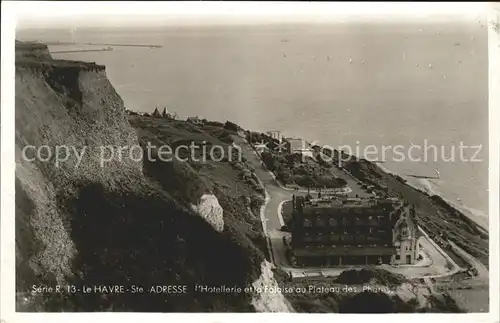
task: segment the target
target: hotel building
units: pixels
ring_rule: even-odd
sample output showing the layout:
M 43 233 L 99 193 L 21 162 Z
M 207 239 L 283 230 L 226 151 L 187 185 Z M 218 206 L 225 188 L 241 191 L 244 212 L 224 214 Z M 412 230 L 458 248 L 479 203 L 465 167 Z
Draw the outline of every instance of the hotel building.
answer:
M 379 199 L 375 198 L 353 198 L 315 199 L 299 196 L 294 196 L 293 201 L 292 228 L 292 263 L 296 266 L 330 267 L 345 265 L 404 264 L 414 264 L 418 257 L 417 229 L 415 209 L 400 200 L 392 198 Z

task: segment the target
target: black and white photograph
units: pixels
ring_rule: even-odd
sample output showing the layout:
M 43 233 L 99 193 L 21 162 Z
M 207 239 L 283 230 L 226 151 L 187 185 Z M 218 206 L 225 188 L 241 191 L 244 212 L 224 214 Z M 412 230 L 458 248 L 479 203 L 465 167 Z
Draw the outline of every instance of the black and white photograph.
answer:
M 2 42 L 2 304 L 13 305 L 4 322 L 16 322 L 15 313 L 228 313 L 433 314 L 477 314 L 465 320 L 491 322 L 498 313 L 498 122 L 500 49 L 500 11 L 491 3 L 286 3 L 207 3 L 203 4 L 148 2 L 62 2 L 2 3 L 12 14 L 12 38 Z

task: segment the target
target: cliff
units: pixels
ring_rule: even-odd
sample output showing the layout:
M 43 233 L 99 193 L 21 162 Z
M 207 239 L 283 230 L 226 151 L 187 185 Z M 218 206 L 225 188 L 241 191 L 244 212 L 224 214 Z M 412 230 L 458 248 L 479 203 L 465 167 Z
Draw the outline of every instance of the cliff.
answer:
M 258 194 L 253 188 L 239 181 L 240 190 L 227 189 L 227 182 L 209 171 L 219 171 L 228 176 L 238 176 L 229 163 L 204 171 L 186 163 L 151 163 L 143 158 L 140 150 L 124 150 L 122 155 L 114 155 L 102 165 L 102 147 L 128 147 L 144 144 L 146 137 L 137 135 L 151 132 L 136 126 L 138 122 L 151 122 L 148 118 L 136 120 L 135 129 L 129 122 L 123 102 L 106 77 L 105 67 L 97 64 L 52 59 L 45 45 L 16 42 L 16 285 L 19 311 L 155 311 L 159 312 L 208 311 L 255 311 L 251 294 L 211 294 L 194 292 L 194 284 L 213 286 L 250 286 L 260 277 L 265 248 L 260 221 L 249 214 L 246 200 Z M 147 289 L 157 285 L 187 285 L 187 293 L 175 294 L 133 293 L 31 293 L 33 286 L 53 286 L 57 284 L 72 284 L 76 286 L 121 285 L 131 289 L 133 285 Z M 192 130 L 176 133 L 186 140 L 191 140 Z M 207 196 L 210 196 L 211 208 L 207 209 Z M 192 210 L 192 205 L 197 205 L 197 212 Z M 218 139 L 206 134 L 213 141 Z

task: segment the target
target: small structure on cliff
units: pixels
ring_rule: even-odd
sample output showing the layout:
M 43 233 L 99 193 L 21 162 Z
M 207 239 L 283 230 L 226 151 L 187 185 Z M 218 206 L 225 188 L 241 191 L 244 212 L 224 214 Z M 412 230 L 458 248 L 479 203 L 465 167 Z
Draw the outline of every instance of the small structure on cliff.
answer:
M 269 150 L 266 143 L 258 143 L 253 145 L 254 150 L 259 154 L 262 154 L 264 152 L 268 152 Z
M 152 117 L 159 118 L 161 118 L 162 117 L 159 111 L 158 112 L 158 108 L 155 108 L 154 113 L 153 111 Z
M 177 114 L 176 113 L 172 113 L 168 112 L 167 107 L 165 106 L 162 113 L 162 117 L 166 119 L 175 120 L 177 118 Z
M 200 120 L 198 116 L 193 116 L 195 117 L 189 117 L 187 118 L 187 122 L 195 124 L 201 124 L 203 123 L 202 120 Z

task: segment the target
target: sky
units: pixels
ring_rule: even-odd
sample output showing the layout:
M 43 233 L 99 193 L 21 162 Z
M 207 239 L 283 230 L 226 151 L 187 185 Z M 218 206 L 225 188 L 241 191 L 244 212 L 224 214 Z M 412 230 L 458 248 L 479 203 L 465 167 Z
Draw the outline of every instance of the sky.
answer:
M 389 3 L 385 2 L 367 3 L 275 2 L 258 3 L 254 2 L 169 2 L 26 2 L 3 2 L 2 7 L 10 9 L 17 19 L 19 28 L 101 26 L 106 27 L 176 25 L 215 25 L 278 23 L 292 23 L 311 22 L 315 23 L 346 22 L 354 20 L 393 22 L 406 22 L 428 20 L 458 21 L 456 19 L 475 21 L 485 18 L 487 10 L 493 5 L 486 3 L 462 2 L 428 3 Z

